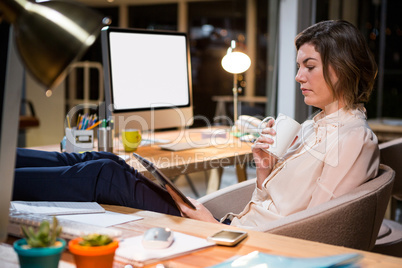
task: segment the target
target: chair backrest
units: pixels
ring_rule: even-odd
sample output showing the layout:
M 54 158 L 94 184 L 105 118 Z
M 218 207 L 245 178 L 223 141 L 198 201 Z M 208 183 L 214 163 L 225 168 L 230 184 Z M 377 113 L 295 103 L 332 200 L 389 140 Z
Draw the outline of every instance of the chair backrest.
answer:
M 377 177 L 367 182 L 348 193 L 316 207 L 305 210 L 272 222 L 267 232 L 330 244 L 365 250 L 371 250 L 374 246 L 386 209 L 391 193 L 395 172 L 389 167 L 385 165 L 380 165 L 379 173 Z
M 236 213 L 236 214 L 241 212 L 249 201 L 251 200 L 252 194 L 255 188 L 256 179 L 250 179 L 245 181 L 235 184 L 229 186 L 201 197 L 197 200 L 201 203 L 210 211 L 215 218 L 219 219 L 225 216 L 228 212 Z
M 392 193 L 393 197 L 399 200 L 402 200 L 402 138 L 400 138 L 379 144 L 380 154 L 380 162 L 392 168 L 395 172 L 395 176 L 393 188 Z
M 395 172 L 389 167 L 381 164 L 377 177 L 369 181 L 358 187 L 351 192 L 315 207 L 288 216 L 270 223 L 266 232 L 330 244 L 343 246 L 365 250 L 369 250 L 373 248 L 382 222 L 391 193 L 394 176 Z M 236 213 L 240 212 L 251 198 L 251 194 L 255 187 L 255 179 L 233 185 L 225 188 L 200 198 L 199 201 L 207 207 L 216 218 L 221 218 L 228 212 L 232 212 Z

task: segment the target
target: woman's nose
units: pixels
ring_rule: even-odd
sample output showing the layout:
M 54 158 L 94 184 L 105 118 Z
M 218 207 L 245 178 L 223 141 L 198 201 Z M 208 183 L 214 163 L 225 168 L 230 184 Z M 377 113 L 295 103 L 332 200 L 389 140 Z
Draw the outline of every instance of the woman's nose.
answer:
M 297 73 L 295 77 L 295 80 L 299 83 L 305 82 L 304 81 L 305 79 L 303 77 L 301 71 L 301 69 L 298 69 Z

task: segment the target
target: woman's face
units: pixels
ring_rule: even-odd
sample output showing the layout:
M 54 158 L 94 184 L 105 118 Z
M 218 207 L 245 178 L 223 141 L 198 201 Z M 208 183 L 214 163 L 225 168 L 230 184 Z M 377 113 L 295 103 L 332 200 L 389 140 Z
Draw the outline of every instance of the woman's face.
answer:
M 299 48 L 297 55 L 297 61 L 298 71 L 295 78 L 298 83 L 300 83 L 300 87 L 304 96 L 304 102 L 309 105 L 325 110 L 327 114 L 337 111 L 339 108 L 343 107 L 342 103 L 336 103 L 332 91 L 325 81 L 323 73 L 323 66 L 320 53 L 318 53 L 313 45 L 306 43 Z M 329 72 L 332 83 L 335 84 L 338 79 L 331 66 L 329 66 Z

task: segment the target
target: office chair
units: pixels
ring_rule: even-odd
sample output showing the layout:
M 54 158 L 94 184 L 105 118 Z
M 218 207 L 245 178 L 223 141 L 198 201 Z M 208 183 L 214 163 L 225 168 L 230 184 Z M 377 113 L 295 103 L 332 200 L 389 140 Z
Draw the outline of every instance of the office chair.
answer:
M 389 167 L 385 165 L 381 165 L 377 177 L 367 182 L 346 194 L 315 207 L 293 214 L 272 222 L 269 228 L 263 231 L 271 233 L 330 244 L 364 250 L 371 250 L 374 246 L 385 212 L 391 193 L 395 172 Z M 255 178 L 217 191 L 207 195 L 199 199 L 212 213 L 217 218 L 221 218 L 228 212 L 240 212 L 251 198 L 251 195 L 255 187 Z
M 33 127 L 37 127 L 41 124 L 39 120 L 36 116 L 35 110 L 32 102 L 28 100 L 24 99 L 21 102 L 21 108 L 25 108 L 25 106 L 28 108 L 29 112 L 25 112 L 20 115 L 19 118 L 19 128 L 20 130 L 24 130 Z
M 380 151 L 380 162 L 389 166 L 396 171 L 395 178 L 392 190 L 392 195 L 390 200 L 391 218 L 390 220 L 386 219 L 383 220 L 377 240 L 373 249 L 374 252 L 400 257 L 402 257 L 402 224 L 395 221 L 395 212 L 397 208 L 397 202 L 402 200 L 402 137 L 394 140 L 383 143 L 379 145 Z

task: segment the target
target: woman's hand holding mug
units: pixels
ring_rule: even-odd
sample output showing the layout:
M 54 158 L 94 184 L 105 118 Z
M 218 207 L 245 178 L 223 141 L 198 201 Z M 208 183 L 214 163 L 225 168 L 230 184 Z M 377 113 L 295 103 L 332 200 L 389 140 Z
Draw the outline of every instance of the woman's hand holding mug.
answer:
M 283 114 L 279 114 L 276 120 L 272 117 L 268 117 L 263 120 L 262 121 L 259 126 L 260 137 L 255 142 L 253 146 L 253 156 L 257 169 L 257 179 L 260 178 L 257 182 L 257 186 L 261 186 L 262 181 L 271 173 L 273 167 L 278 160 L 282 160 L 283 156 L 296 139 L 297 135 L 301 128 L 300 124 L 291 118 Z
M 269 148 L 261 148 L 266 152 L 270 154 L 279 159 L 281 159 L 295 140 L 296 137 L 301 128 L 300 124 L 291 118 L 283 114 L 279 114 L 275 121 L 273 117 L 268 117 L 263 120 L 262 121 L 259 126 L 260 136 L 267 137 L 270 139 L 261 139 L 269 142 Z

